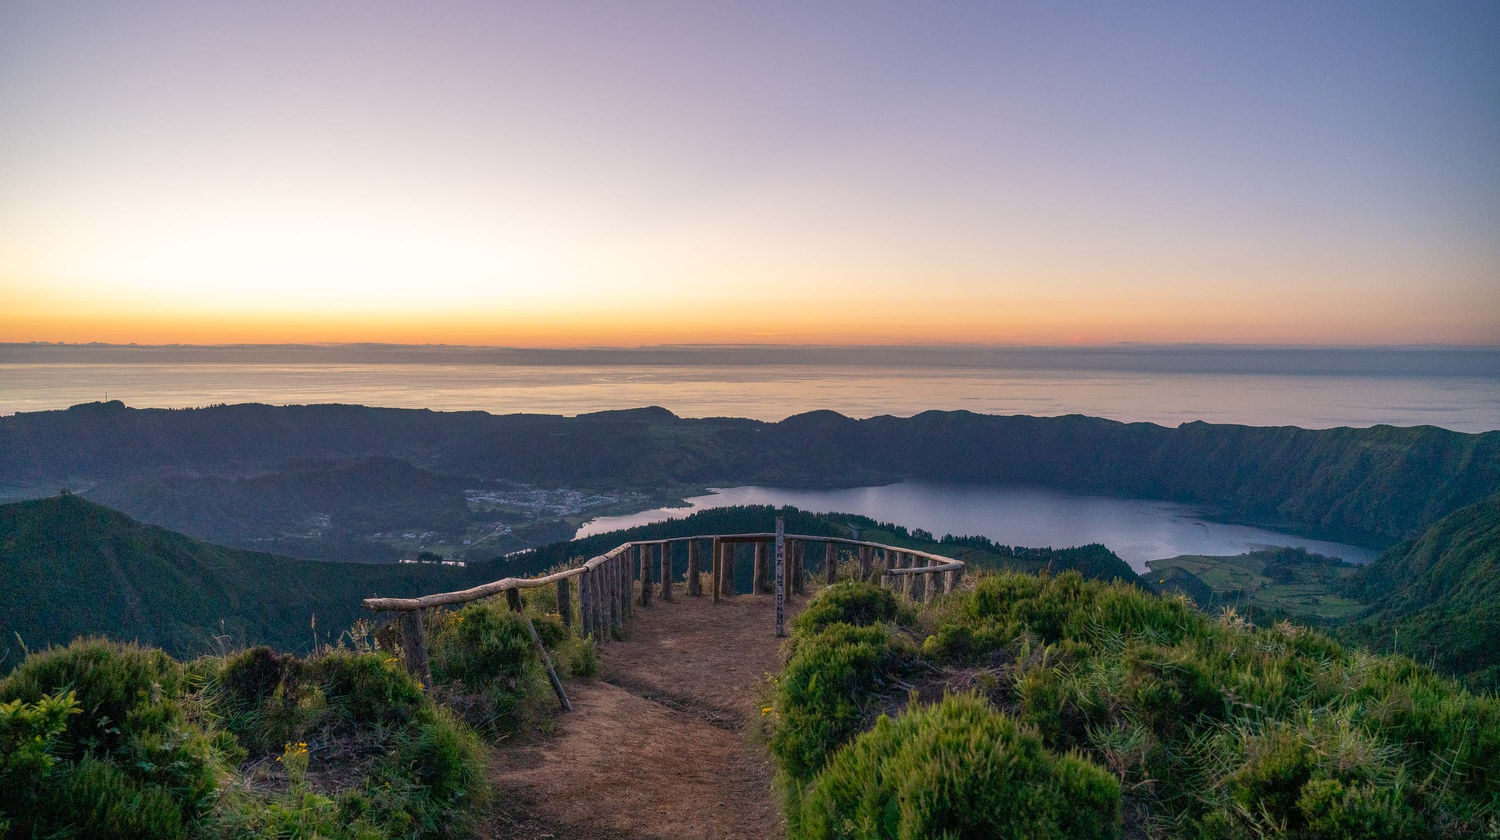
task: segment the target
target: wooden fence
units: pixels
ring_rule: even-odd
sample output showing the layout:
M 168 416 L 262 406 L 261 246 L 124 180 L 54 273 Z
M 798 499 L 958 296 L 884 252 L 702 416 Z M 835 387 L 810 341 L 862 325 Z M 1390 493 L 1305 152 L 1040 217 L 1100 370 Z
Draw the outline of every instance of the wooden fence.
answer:
M 362 607 L 375 612 L 396 612 L 400 623 L 402 656 L 408 670 L 428 688 L 432 686 L 422 615 L 425 610 L 461 604 L 504 593 L 511 609 L 522 613 L 520 590 L 556 585 L 558 611 L 564 625 L 602 645 L 612 640 L 632 617 L 635 605 L 649 606 L 653 596 L 670 603 L 677 587 L 673 570 L 676 543 L 687 543 L 686 571 L 683 582 L 687 596 L 702 596 L 704 574 L 702 548 L 709 547 L 708 586 L 714 602 L 735 595 L 735 551 L 744 544 L 753 548 L 751 592 L 770 592 L 774 576 L 770 549 L 776 538 L 774 532 L 681 537 L 624 543 L 573 568 L 531 578 L 504 578 L 465 590 L 410 598 L 367 598 Z M 836 537 L 788 534 L 784 536 L 786 589 L 793 594 L 804 594 L 807 580 L 805 561 L 807 544 L 823 545 L 822 571 L 825 584 L 836 583 L 841 556 L 846 552 L 852 558 L 854 579 L 875 580 L 914 601 L 930 600 L 959 586 L 964 570 L 963 561 L 939 555 L 877 543 Z M 528 618 L 526 624 L 547 668 L 550 681 L 565 710 L 572 708 L 535 629 Z M 576 627 L 573 604 L 575 579 L 577 604 Z

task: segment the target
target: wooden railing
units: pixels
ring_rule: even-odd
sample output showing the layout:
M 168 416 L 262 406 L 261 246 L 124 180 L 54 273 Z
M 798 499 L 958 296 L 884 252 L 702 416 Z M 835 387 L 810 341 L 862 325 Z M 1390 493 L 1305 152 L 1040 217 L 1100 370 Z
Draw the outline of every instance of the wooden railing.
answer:
M 774 532 L 723 535 L 704 535 L 628 542 L 572 568 L 537 577 L 523 578 L 507 577 L 465 590 L 410 598 L 367 598 L 361 603 L 365 609 L 399 614 L 402 652 L 408 670 L 430 688 L 432 683 L 422 619 L 423 610 L 465 603 L 504 593 L 511 609 L 523 614 L 520 590 L 556 585 L 558 611 L 564 625 L 602 645 L 611 641 L 632 616 L 635 605 L 649 606 L 653 595 L 669 602 L 674 599 L 674 545 L 687 543 L 686 594 L 702 596 L 702 547 L 710 545 L 709 586 L 714 602 L 735 595 L 735 550 L 741 543 L 754 546 L 751 592 L 771 592 L 773 573 L 770 550 L 776 539 Z M 823 576 L 826 584 L 836 583 L 841 549 L 849 549 L 854 561 L 854 579 L 875 580 L 913 600 L 927 600 L 958 587 L 966 565 L 960 560 L 917 550 L 839 537 L 784 534 L 785 589 L 792 594 L 803 594 L 806 587 L 805 549 L 809 542 L 824 545 Z M 546 666 L 551 684 L 565 710 L 572 707 L 530 619 L 525 622 Z M 574 626 L 572 580 L 577 579 L 578 620 Z

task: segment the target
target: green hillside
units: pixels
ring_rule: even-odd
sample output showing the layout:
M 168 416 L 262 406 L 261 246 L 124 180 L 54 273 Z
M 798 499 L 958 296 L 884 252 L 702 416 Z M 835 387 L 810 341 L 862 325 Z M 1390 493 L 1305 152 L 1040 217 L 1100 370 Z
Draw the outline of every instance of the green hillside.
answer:
M 180 657 L 216 650 L 215 635 L 228 635 L 233 646 L 265 643 L 284 650 L 306 650 L 313 644 L 313 618 L 323 642 L 350 626 L 360 616 L 359 599 L 371 595 L 404 595 L 455 588 L 495 576 L 488 564 L 461 568 L 418 565 L 379 565 L 322 563 L 221 547 L 140 522 L 74 495 L 66 495 L 0 506 L 0 638 L 0 650 L 9 662 L 19 661 L 19 643 L 32 649 L 64 643 L 78 635 L 97 634 L 154 645 Z
M 1260 624 L 1270 623 L 1283 618 L 1315 626 L 1328 626 L 1348 620 L 1365 608 L 1364 604 L 1341 593 L 1341 589 L 1360 569 L 1355 564 L 1289 547 L 1256 550 L 1233 556 L 1185 555 L 1148 561 L 1150 573 L 1144 576 L 1149 587 L 1161 595 L 1180 591 L 1212 615 L 1229 607 Z
M 1443 515 L 1483 498 L 1500 484 L 1500 432 L 1465 434 L 1430 426 L 1311 429 L 1187 423 L 1174 428 L 1080 416 L 1036 417 L 929 411 L 907 418 L 883 416 L 857 420 L 822 410 L 771 423 L 737 418 L 684 419 L 658 408 L 564 417 L 389 409 L 347 405 L 278 406 L 236 405 L 182 410 L 134 409 L 112 402 L 0 417 L 0 494 L 33 495 L 37 488 L 85 488 L 123 482 L 117 502 L 130 501 L 129 513 L 175 512 L 207 529 L 233 529 L 234 510 L 218 512 L 174 498 L 175 486 L 151 483 L 165 476 L 206 475 L 230 478 L 287 471 L 287 463 L 392 458 L 440 475 L 562 486 L 652 491 L 670 487 L 739 485 L 849 487 L 913 479 L 948 482 L 1037 484 L 1066 491 L 1189 502 L 1236 520 L 1306 530 L 1382 546 L 1412 536 Z M 262 484 L 251 482 L 232 489 L 249 493 Z
M 1500 568 L 1500 494 L 1446 516 L 1415 538 L 1391 548 L 1347 585 L 1347 593 L 1371 605 L 1362 618 L 1347 630 L 1349 636 L 1377 649 L 1398 651 L 1452 673 L 1464 675 L 1471 684 L 1500 690 Z
M 1500 704 L 1493 694 L 1475 693 L 1403 657 L 1369 654 L 1288 622 L 1260 629 L 1230 614 L 1212 619 L 1183 602 L 1069 573 L 1054 576 L 1007 573 L 978 576 L 961 591 L 915 607 L 870 584 L 842 583 L 821 592 L 793 622 L 788 662 L 769 688 L 762 733 L 778 766 L 791 840 L 904 840 L 908 838 L 1027 838 L 1031 840 L 1249 840 L 1253 838 L 1426 840 L 1494 836 L 1500 821 Z

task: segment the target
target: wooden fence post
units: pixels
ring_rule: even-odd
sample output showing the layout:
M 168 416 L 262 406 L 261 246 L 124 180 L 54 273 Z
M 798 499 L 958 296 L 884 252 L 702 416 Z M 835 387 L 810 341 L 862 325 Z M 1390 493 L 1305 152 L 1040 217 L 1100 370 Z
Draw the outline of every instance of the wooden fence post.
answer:
M 921 575 L 913 574 L 904 575 L 905 581 L 905 592 L 908 599 L 914 601 L 919 600 L 919 595 L 918 588 L 920 583 L 919 579 Z M 913 556 L 903 552 L 900 554 L 902 567 L 908 569 L 916 567 L 917 559 Z
M 796 589 L 798 595 L 806 595 L 807 574 L 806 565 L 807 544 L 799 541 Z
M 830 541 L 825 543 L 825 566 L 824 570 L 825 576 L 825 584 L 830 585 L 836 583 L 838 550 L 836 544 Z
M 801 540 L 795 540 L 793 544 L 793 560 L 791 568 L 792 575 L 791 580 L 791 590 L 793 594 L 800 595 L 804 594 L 804 575 L 805 543 Z
M 735 572 L 737 543 L 725 542 L 722 547 L 724 556 L 721 561 L 721 567 L 722 597 L 735 597 Z
M 633 614 L 634 602 L 633 590 L 634 568 L 635 563 L 629 551 L 617 555 L 612 566 L 613 579 L 615 583 L 614 594 L 615 605 L 619 618 L 618 625 L 622 628 Z
M 533 623 L 529 617 L 523 617 L 534 645 L 537 650 L 544 665 L 551 685 L 562 707 L 566 711 L 572 712 L 572 706 L 554 667 L 550 657 L 535 628 Z
M 767 544 L 762 542 L 755 542 L 754 547 L 751 588 L 752 593 L 759 593 L 768 591 L 768 557 Z
M 634 563 L 628 552 L 622 554 L 618 557 L 615 569 L 617 586 L 616 591 L 616 604 L 619 628 L 623 630 L 625 623 L 633 615 L 634 605 L 633 588 L 632 583 L 635 572 L 633 568 Z
M 923 584 L 923 599 L 924 603 L 931 603 L 937 594 L 939 583 L 938 578 L 939 572 L 928 572 L 921 575 L 924 579 Z
M 701 548 L 700 541 L 695 539 L 688 542 L 688 553 L 686 579 L 687 593 L 690 597 L 696 597 L 701 595 L 700 567 L 701 563 Z
M 660 576 L 659 583 L 661 600 L 665 602 L 672 602 L 673 586 L 672 563 L 673 557 L 672 544 L 664 541 L 660 546 L 661 555 L 660 560 Z
M 561 578 L 556 585 L 556 598 L 559 616 L 565 629 L 572 629 L 573 623 L 570 582 L 570 578 Z
M 590 573 L 586 568 L 578 577 L 578 612 L 579 616 L 578 629 L 580 637 L 586 637 L 590 635 L 591 629 L 589 621 L 588 606 L 589 602 L 588 591 Z
M 639 602 L 642 607 L 650 607 L 652 583 L 652 545 L 642 543 L 639 547 L 639 569 L 640 587 Z
M 613 640 L 612 630 L 616 626 L 620 609 L 619 586 L 616 564 L 613 558 L 601 565 L 600 569 L 604 584 L 604 597 L 601 601 L 601 631 L 605 639 Z
M 870 581 L 873 550 L 871 546 L 860 546 L 858 552 L 859 581 Z
M 722 559 L 722 548 L 721 541 L 718 537 L 714 537 L 712 542 L 711 555 L 711 586 L 713 602 L 718 603 L 721 599 Z
M 608 591 L 605 572 L 605 564 L 601 564 L 589 572 L 590 578 L 591 597 L 590 618 L 592 630 L 595 639 L 601 646 L 604 642 L 604 615 L 607 608 L 605 601 Z
M 401 628 L 403 651 L 408 672 L 420 681 L 424 688 L 430 690 L 433 686 L 433 682 L 425 644 L 423 622 L 420 610 L 406 610 L 401 613 Z
M 513 588 L 506 590 L 506 597 L 509 608 L 512 612 L 522 612 L 523 608 L 520 591 Z

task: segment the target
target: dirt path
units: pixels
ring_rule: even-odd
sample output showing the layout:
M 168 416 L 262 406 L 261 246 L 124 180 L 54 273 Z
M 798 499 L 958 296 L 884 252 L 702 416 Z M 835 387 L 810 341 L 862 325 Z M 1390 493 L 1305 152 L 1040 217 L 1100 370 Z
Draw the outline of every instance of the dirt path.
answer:
M 491 775 L 498 799 L 484 836 L 507 840 L 629 840 L 693 838 L 708 840 L 770 840 L 784 836 L 784 824 L 771 787 L 772 772 L 763 750 L 744 730 L 758 712 L 756 688 L 765 675 L 780 670 L 780 645 L 774 637 L 774 603 L 770 596 L 738 596 L 715 605 L 709 597 L 689 598 L 679 593 L 676 601 L 636 609 L 626 640 L 604 646 L 602 678 L 568 686 L 576 711 L 556 718 L 557 732 L 495 751 Z

